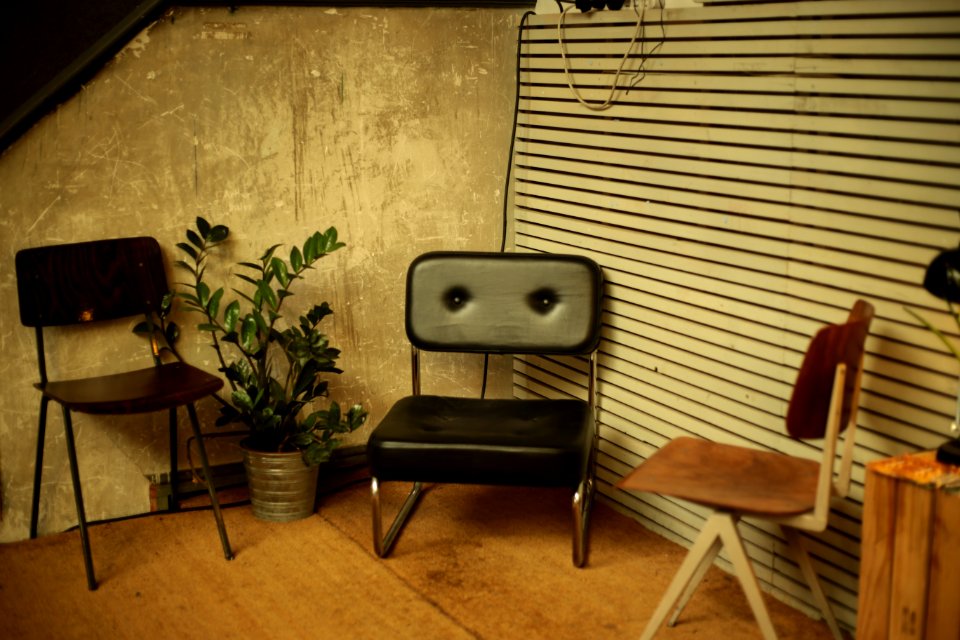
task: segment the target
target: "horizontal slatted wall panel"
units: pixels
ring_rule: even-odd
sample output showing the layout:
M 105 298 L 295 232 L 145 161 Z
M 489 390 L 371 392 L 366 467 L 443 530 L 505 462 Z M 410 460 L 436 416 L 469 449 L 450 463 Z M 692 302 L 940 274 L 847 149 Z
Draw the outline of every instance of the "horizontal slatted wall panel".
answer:
M 841 624 L 855 627 L 864 464 L 879 457 L 935 447 L 947 437 L 957 391 L 956 362 L 902 308 L 912 306 L 952 336 L 957 330 L 938 302 L 919 286 L 929 258 L 960 240 L 960 2 L 862 0 L 726 5 L 646 11 L 643 31 L 625 65 L 613 106 L 592 111 L 576 101 L 565 78 L 555 15 L 533 17 L 524 29 L 521 56 L 521 96 L 514 189 L 515 240 L 518 251 L 579 253 L 595 258 L 604 267 L 609 286 L 600 359 L 601 449 L 598 469 L 601 494 L 658 532 L 689 546 L 705 514 L 688 504 L 656 496 L 626 494 L 611 486 L 626 472 L 672 438 L 686 434 L 815 458 L 819 451 L 784 436 L 783 417 L 798 365 L 811 335 L 824 323 L 841 321 L 857 296 L 868 298 L 878 309 L 868 347 L 851 498 L 835 509 L 827 532 L 807 539 Z M 633 11 L 567 15 L 562 39 L 576 89 L 590 103 L 602 103 L 637 26 Z M 778 597 L 809 610 L 813 601 L 777 530 L 749 519 L 741 526 L 761 582 Z M 531 358 L 515 363 L 516 394 L 527 397 L 584 395 L 585 363 Z

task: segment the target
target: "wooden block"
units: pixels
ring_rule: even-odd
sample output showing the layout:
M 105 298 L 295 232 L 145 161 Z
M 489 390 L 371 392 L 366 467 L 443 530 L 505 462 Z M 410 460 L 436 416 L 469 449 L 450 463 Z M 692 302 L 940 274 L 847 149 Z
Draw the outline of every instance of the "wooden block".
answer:
M 960 640 L 960 494 L 939 491 L 935 499 L 930 562 L 930 574 L 926 636 L 926 640 Z
M 890 640 L 921 640 L 924 636 L 924 631 L 931 542 L 930 528 L 932 520 L 934 492 L 910 482 L 897 482 L 896 495 L 896 511 L 893 553 L 889 636 Z
M 868 468 L 862 525 L 861 560 L 859 586 L 860 602 L 857 623 L 857 638 L 864 640 L 886 640 L 888 627 L 891 584 L 897 481 Z

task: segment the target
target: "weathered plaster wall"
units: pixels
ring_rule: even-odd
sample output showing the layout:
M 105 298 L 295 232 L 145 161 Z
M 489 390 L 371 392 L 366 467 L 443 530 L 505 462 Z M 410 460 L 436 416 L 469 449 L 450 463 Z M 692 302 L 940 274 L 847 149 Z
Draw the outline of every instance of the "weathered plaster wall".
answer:
M 348 248 L 326 259 L 290 302 L 330 302 L 337 313 L 327 328 L 346 372 L 333 385 L 334 398 L 365 403 L 371 415 L 367 428 L 353 439 L 361 443 L 392 401 L 409 391 L 409 352 L 402 328 L 402 292 L 405 267 L 416 254 L 438 248 L 495 249 L 499 242 L 503 180 L 511 131 L 517 10 L 411 9 L 244 8 L 233 13 L 225 9 L 176 9 L 143 33 L 75 97 L 48 116 L 0 157 L 0 296 L 15 302 L 14 253 L 25 246 L 125 235 L 154 235 L 165 248 L 168 264 L 179 257 L 174 246 L 197 214 L 230 226 L 235 238 L 228 262 L 257 258 L 270 243 L 301 243 L 308 233 L 335 224 Z M 16 302 L 0 307 L 0 395 L 0 479 L 3 501 L 0 542 L 27 536 L 38 399 L 33 334 L 20 325 Z M 76 430 L 89 519 L 114 517 L 148 510 L 148 476 L 165 470 L 165 417 L 117 421 L 79 416 Z M 50 363 L 51 376 L 76 376 L 142 365 L 147 351 L 125 324 L 118 327 L 119 339 L 102 333 L 68 348 L 57 331 L 49 337 L 50 352 L 68 354 Z M 40 529 L 51 532 L 75 523 L 59 413 L 51 412 Z M 426 389 L 475 393 L 480 383 L 480 361 L 436 358 L 444 363 L 442 376 L 425 379 Z M 213 368 L 212 352 L 189 330 L 181 341 L 189 360 Z M 214 455 L 219 461 L 236 458 L 235 448 L 221 444 Z M 209 403 L 201 414 L 213 417 Z

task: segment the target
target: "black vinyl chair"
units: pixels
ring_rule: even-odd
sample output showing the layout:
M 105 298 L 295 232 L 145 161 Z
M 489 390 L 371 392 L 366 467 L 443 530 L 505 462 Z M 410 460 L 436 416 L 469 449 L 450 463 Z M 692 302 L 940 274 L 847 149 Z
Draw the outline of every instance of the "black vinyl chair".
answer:
M 412 350 L 413 394 L 396 402 L 367 441 L 371 475 L 374 551 L 386 558 L 420 495 L 424 483 L 454 483 L 571 488 L 574 521 L 573 560 L 578 568 L 586 562 L 586 534 L 594 487 L 594 462 L 596 447 L 596 350 L 599 342 L 603 275 L 597 263 L 581 256 L 542 254 L 459 252 L 433 252 L 416 258 L 407 273 L 405 323 Z M 587 399 L 489 399 L 421 395 L 420 390 L 420 351 L 502 354 L 587 355 L 589 367 Z M 388 481 L 414 482 L 387 535 L 383 536 L 380 485 Z
M 35 385 L 41 394 L 30 528 L 30 538 L 36 538 L 48 403 L 52 400 L 61 406 L 88 586 L 92 591 L 97 588 L 88 535 L 71 416 L 72 412 L 95 414 L 133 414 L 169 410 L 169 426 L 171 481 L 175 487 L 177 474 L 177 407 L 185 406 L 197 441 L 202 466 L 224 554 L 228 560 L 233 557 L 212 478 L 193 402 L 219 391 L 223 384 L 221 379 L 182 362 L 162 363 L 156 342 L 152 341 L 153 366 L 133 371 L 88 378 L 56 381 L 48 379 L 43 328 L 95 323 L 143 314 L 150 327 L 168 289 L 159 245 L 153 238 L 137 237 L 47 246 L 20 250 L 15 258 L 21 323 L 35 328 L 40 381 Z M 82 329 L 65 329 L 69 337 L 84 335 Z M 170 508 L 178 508 L 175 494 Z

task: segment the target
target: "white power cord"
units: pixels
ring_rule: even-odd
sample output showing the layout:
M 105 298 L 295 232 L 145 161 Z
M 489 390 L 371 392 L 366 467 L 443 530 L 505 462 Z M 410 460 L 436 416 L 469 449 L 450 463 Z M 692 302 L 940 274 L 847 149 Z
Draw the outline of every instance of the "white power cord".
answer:
M 635 31 L 627 48 L 624 53 L 610 87 L 610 92 L 606 100 L 601 103 L 589 102 L 582 97 L 574 82 L 570 67 L 563 35 L 566 15 L 570 10 L 574 9 L 576 5 L 570 5 L 563 10 L 558 21 L 558 41 L 563 62 L 564 75 L 569 88 L 578 102 L 587 108 L 596 111 L 606 110 L 616 101 L 619 77 L 624 73 L 624 68 L 631 52 L 638 39 L 644 31 L 644 20 L 646 8 L 646 3 L 642 2 L 643 8 L 638 10 L 637 6 L 638 2 L 631 2 L 637 18 Z M 638 78 L 642 72 L 646 57 L 644 56 L 638 70 L 635 74 L 635 79 L 631 86 L 636 83 Z M 658 2 L 661 7 L 661 31 L 662 29 L 662 3 Z M 654 50 L 659 47 L 661 41 Z

